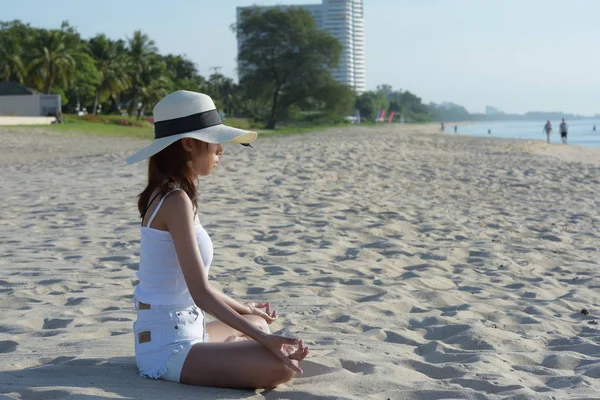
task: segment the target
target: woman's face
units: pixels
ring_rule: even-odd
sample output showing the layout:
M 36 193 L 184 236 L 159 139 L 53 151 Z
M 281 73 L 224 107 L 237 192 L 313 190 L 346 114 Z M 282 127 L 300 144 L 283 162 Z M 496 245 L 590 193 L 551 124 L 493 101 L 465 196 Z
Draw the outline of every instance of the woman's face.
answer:
M 204 176 L 209 175 L 219 162 L 219 156 L 223 154 L 223 148 L 221 144 L 212 144 L 189 138 L 182 139 L 182 143 L 184 150 L 190 153 L 190 161 L 195 172 L 200 176 Z

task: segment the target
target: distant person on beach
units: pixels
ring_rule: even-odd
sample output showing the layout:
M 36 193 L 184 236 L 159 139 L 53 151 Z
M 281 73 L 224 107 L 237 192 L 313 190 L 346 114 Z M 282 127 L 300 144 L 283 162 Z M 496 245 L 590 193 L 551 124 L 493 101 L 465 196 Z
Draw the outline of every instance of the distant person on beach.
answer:
M 445 129 L 444 124 L 442 121 L 441 126 L 441 132 L 444 132 Z
M 595 133 L 596 129 L 596 125 L 593 126 L 593 130 Z
M 488 135 L 491 134 L 491 129 L 488 129 Z
M 562 118 L 562 121 L 560 125 L 560 131 L 562 142 L 563 144 L 567 144 L 568 127 L 566 122 L 564 118 Z
M 455 135 L 457 132 L 457 127 L 455 124 L 454 129 Z
M 547 139 L 547 143 L 550 144 L 550 140 L 552 129 L 551 122 L 548 120 L 544 127 L 545 133 L 546 131 Z
M 209 211 L 198 203 L 198 190 L 210 203 L 212 180 L 199 184 L 199 178 L 210 175 L 224 152 L 222 143 L 236 143 L 248 146 L 256 137 L 257 133 L 224 126 L 211 98 L 204 94 L 180 90 L 161 99 L 153 110 L 155 139 L 152 143 L 127 159 L 128 164 L 148 159 L 148 179 L 138 201 L 141 223 L 141 232 L 138 280 L 133 299 L 138 316 L 133 327 L 136 362 L 141 376 L 193 385 L 243 389 L 270 388 L 293 378 L 296 373 L 303 373 L 298 364 L 309 354 L 303 340 L 271 334 L 268 326 L 277 319 L 277 313 L 268 302 L 239 303 L 214 287 L 208 280 L 208 274 L 213 258 L 213 244 L 209 235 L 200 223 L 199 210 Z M 217 319 L 206 324 L 205 312 Z

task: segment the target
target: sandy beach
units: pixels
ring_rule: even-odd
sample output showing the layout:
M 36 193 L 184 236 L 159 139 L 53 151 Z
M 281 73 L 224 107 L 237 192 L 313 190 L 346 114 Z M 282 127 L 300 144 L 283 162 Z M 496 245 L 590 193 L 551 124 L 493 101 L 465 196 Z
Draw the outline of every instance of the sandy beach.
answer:
M 545 144 L 541 141 L 504 140 L 435 133 L 437 126 L 403 126 L 330 130 L 319 133 L 259 138 L 253 148 L 229 145 L 215 174 L 200 181 L 200 218 L 216 246 L 210 277 L 215 285 L 239 300 L 270 300 L 281 314 L 272 331 L 306 339 L 313 353 L 303 365 L 305 373 L 272 391 L 240 391 L 188 386 L 138 377 L 134 356 L 132 295 L 138 263 L 139 225 L 135 199 L 145 181 L 145 162 L 127 167 L 123 159 L 146 143 L 140 140 L 81 136 L 0 127 L 0 399 L 307 399 L 600 399 L 600 149 Z

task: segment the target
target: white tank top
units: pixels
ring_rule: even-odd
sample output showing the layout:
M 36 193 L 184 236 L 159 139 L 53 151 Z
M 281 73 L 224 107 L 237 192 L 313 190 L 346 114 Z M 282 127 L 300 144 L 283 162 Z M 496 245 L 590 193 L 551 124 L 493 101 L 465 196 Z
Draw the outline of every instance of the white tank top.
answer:
M 188 307 L 194 304 L 182 272 L 176 253 L 172 237 L 170 232 L 149 228 L 165 198 L 174 191 L 170 191 L 161 199 L 149 220 L 147 226 L 141 226 L 140 254 L 139 269 L 136 274 L 140 281 L 134 291 L 135 300 L 152 305 L 174 305 L 184 307 Z M 213 245 L 209 235 L 200 223 L 196 215 L 195 222 L 195 232 L 202 260 L 207 273 L 213 258 Z

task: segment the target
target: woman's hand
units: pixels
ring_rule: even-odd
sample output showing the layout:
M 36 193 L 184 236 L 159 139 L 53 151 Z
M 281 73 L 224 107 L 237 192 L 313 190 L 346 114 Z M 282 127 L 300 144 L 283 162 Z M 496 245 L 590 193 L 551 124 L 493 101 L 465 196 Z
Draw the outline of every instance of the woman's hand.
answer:
M 303 340 L 275 335 L 270 334 L 262 337 L 260 341 L 260 344 L 270 351 L 290 368 L 296 372 L 301 374 L 303 373 L 302 369 L 298 366 L 298 361 L 302 361 L 309 353 L 309 349 L 304 344 Z
M 247 315 L 256 315 L 262 317 L 269 325 L 276 320 L 278 316 L 276 311 L 271 309 L 270 302 L 260 303 L 249 302 L 245 304 L 249 311 Z

